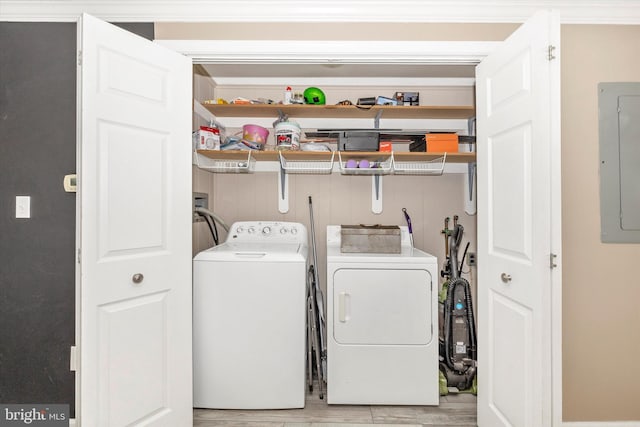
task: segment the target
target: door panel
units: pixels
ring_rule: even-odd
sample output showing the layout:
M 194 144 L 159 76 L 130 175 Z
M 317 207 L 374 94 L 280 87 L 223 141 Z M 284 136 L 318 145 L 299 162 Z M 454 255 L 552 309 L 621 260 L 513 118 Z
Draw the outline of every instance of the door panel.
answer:
M 166 213 L 167 201 L 170 196 L 165 180 L 170 167 L 167 163 L 168 135 L 149 129 L 115 124 L 102 121 L 98 123 L 98 164 L 99 172 L 98 201 L 100 205 L 99 211 L 106 214 L 99 216 L 99 243 L 103 257 L 124 256 L 134 253 L 147 253 L 162 250 L 167 247 Z M 135 231 L 131 229 L 135 223 Z
M 490 159 L 490 176 L 491 188 L 489 205 L 493 206 L 508 207 L 508 209 L 492 209 L 490 216 L 490 228 L 491 232 L 489 246 L 492 253 L 519 259 L 526 262 L 530 260 L 531 250 L 531 124 L 527 122 L 516 127 L 488 137 L 487 143 Z M 499 167 L 491 167 L 493 165 L 499 165 Z
M 134 422 L 141 423 L 157 416 L 169 410 L 167 372 L 168 368 L 166 359 L 162 357 L 149 357 L 149 355 L 161 355 L 167 353 L 168 332 L 166 326 L 168 293 L 164 292 L 103 305 L 99 309 L 98 319 L 99 376 L 100 394 L 109 397 L 100 401 L 99 413 L 110 414 L 110 425 L 128 425 Z
M 520 97 L 526 97 L 530 91 L 531 87 L 530 62 L 530 50 L 526 47 L 523 52 L 516 53 L 511 59 L 510 63 L 506 64 L 487 80 L 488 89 L 487 98 L 487 115 L 490 117 L 496 114 L 512 114 L 508 107 Z
M 82 426 L 139 425 L 160 426 L 192 426 L 191 276 L 191 62 L 184 57 L 88 15 L 83 15 L 79 28 L 80 65 L 78 71 L 80 80 L 78 181 L 80 253 L 79 276 L 79 345 L 80 355 L 78 420 Z
M 549 61 L 549 46 L 560 43 L 553 34 L 557 34 L 551 13 L 544 12 L 536 14 L 479 64 L 476 71 L 477 90 L 478 216 L 478 275 L 479 344 L 478 421 L 479 427 L 516 426 L 520 427 L 552 425 L 551 389 L 552 356 L 551 347 L 551 272 L 549 264 L 551 249 L 552 199 L 552 176 L 559 176 L 559 162 L 552 162 L 553 143 L 560 143 L 552 123 L 559 123 L 558 112 L 552 107 L 559 78 L 558 58 Z
M 169 108 L 167 96 L 169 94 L 167 85 L 170 80 L 169 70 L 158 67 L 151 63 L 147 63 L 141 58 L 134 57 L 125 52 L 114 51 L 110 46 L 102 46 L 98 52 L 98 58 L 105 72 L 99 76 L 99 89 L 102 93 L 114 95 L 114 100 L 124 95 L 131 101 L 140 103 L 144 106 L 149 102 L 156 102 L 165 108 Z
M 528 385 L 532 383 L 531 357 L 533 331 L 532 326 L 532 310 L 502 295 L 490 291 L 488 319 L 490 331 L 498 331 L 490 339 L 492 346 L 489 350 L 491 354 L 489 359 L 491 364 L 488 371 L 495 374 L 487 380 L 491 381 L 486 389 L 489 394 L 488 399 L 493 404 L 493 410 L 500 418 L 504 425 L 522 426 L 526 424 L 525 420 L 531 416 L 527 413 L 535 407 Z
M 388 344 L 421 345 L 428 344 L 432 338 L 431 310 L 432 304 L 431 289 L 431 278 L 427 270 L 379 269 L 339 269 L 334 273 L 333 286 L 334 328 L 333 332 L 335 340 L 341 344 L 359 344 L 382 345 Z

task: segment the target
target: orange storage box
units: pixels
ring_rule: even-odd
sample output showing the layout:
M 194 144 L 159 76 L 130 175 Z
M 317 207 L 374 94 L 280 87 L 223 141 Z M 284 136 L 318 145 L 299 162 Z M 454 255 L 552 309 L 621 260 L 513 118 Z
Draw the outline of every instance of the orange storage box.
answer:
M 426 147 L 426 152 L 458 152 L 458 135 L 454 133 L 425 133 Z

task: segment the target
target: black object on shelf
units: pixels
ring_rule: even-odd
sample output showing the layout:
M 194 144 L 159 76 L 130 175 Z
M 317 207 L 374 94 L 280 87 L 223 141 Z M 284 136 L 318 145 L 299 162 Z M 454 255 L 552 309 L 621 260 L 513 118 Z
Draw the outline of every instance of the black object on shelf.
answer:
M 377 132 L 345 131 L 339 134 L 338 145 L 340 151 L 378 151 L 380 134 Z

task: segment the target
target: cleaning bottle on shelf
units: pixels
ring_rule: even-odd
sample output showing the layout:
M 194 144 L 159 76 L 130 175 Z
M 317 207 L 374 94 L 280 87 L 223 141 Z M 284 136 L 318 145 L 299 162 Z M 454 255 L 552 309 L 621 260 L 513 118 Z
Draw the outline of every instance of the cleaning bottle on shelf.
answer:
M 292 91 L 291 87 L 287 86 L 285 91 L 283 104 L 291 104 L 292 102 Z

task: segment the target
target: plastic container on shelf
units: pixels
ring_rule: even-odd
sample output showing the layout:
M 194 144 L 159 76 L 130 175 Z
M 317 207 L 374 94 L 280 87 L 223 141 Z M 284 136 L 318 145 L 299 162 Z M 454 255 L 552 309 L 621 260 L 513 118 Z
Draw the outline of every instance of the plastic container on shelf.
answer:
M 276 123 L 275 127 L 275 131 L 276 149 L 281 150 L 300 150 L 300 139 L 301 131 L 300 127 L 297 123 L 289 121 L 284 121 Z
M 243 126 L 241 142 L 250 148 L 260 150 L 264 149 L 264 145 L 266 144 L 269 133 L 269 130 L 261 126 L 253 124 L 247 124 Z

